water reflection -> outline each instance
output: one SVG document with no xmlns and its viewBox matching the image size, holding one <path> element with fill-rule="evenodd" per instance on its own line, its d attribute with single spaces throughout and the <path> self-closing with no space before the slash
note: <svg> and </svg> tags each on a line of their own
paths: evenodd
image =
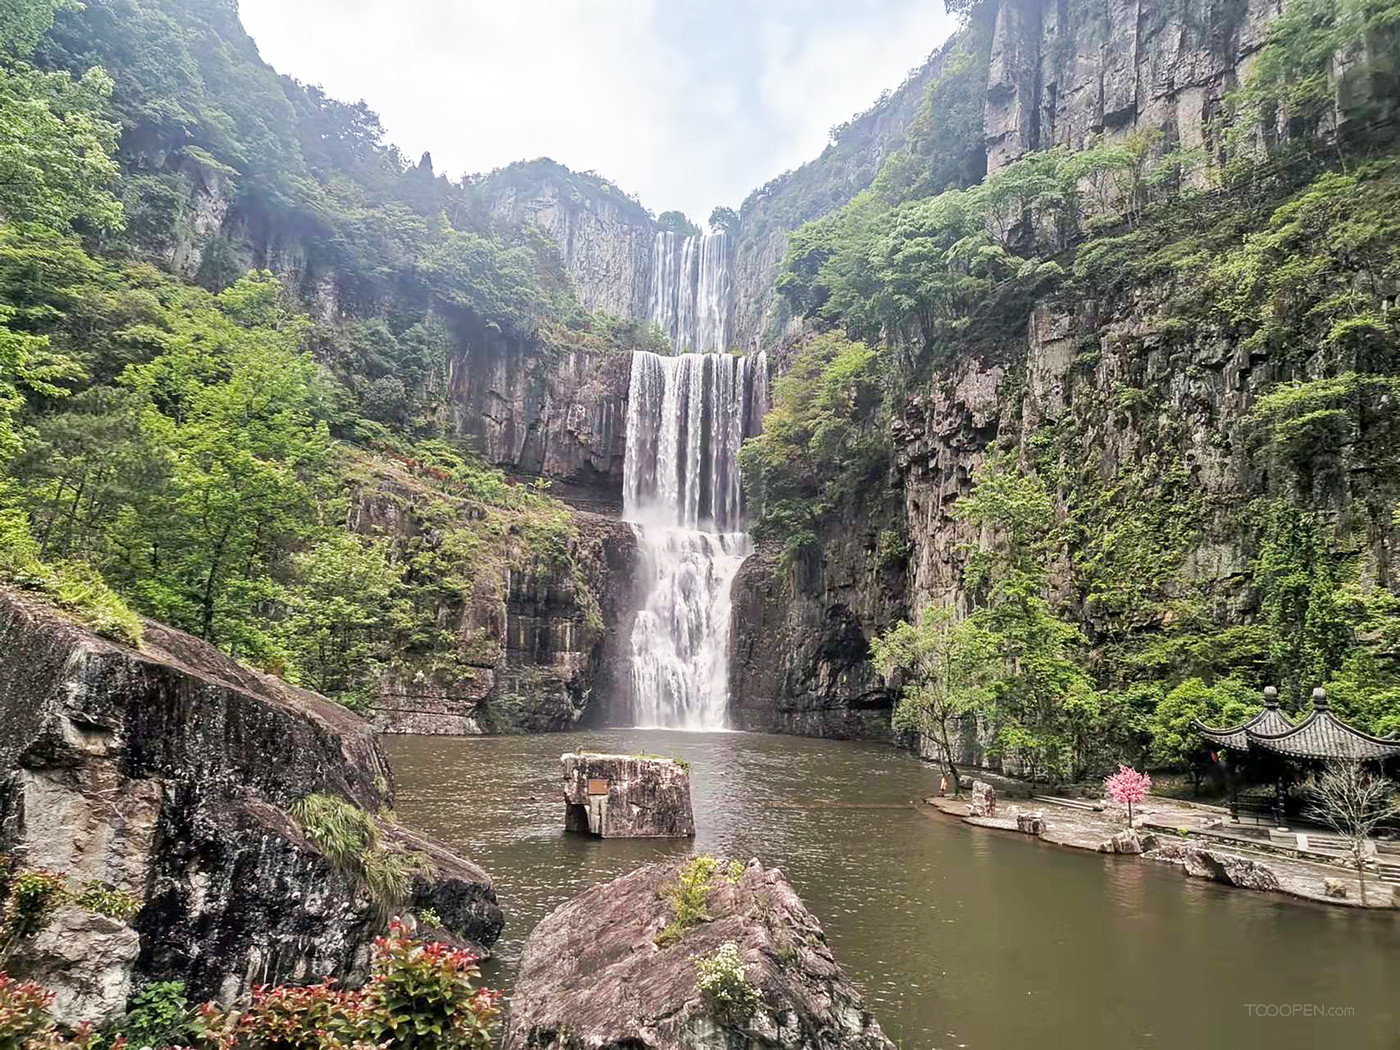
<svg viewBox="0 0 1400 1050">
<path fill-rule="evenodd" d="M 909 805 L 936 786 L 936 774 L 908 756 L 880 746 L 745 734 L 700 734 L 622 730 L 557 736 L 486 738 L 388 738 L 385 742 L 397 776 L 399 817 L 464 851 L 494 875 L 508 924 L 490 978 L 506 987 L 523 938 L 544 913 L 586 888 L 652 860 L 690 852 L 690 842 L 598 841 L 562 833 L 558 756 L 574 749 L 681 755 L 692 764 L 697 836 L 692 848 L 781 866 L 824 925 L 841 961 L 860 984 L 887 1033 L 905 1047 L 1169 1048 L 1400 1047 L 1394 992 L 1400 973 L 1400 917 L 1308 906 L 1183 878 L 1172 869 L 1136 860 L 1078 853 L 953 822 Z M 1350 1017 L 1250 1017 L 1251 1003 L 1351 1007 Z"/>
</svg>

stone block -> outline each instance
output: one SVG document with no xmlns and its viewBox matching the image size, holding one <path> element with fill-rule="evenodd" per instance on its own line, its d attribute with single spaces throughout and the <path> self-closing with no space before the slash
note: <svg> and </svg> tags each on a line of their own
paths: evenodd
<svg viewBox="0 0 1400 1050">
<path fill-rule="evenodd" d="M 662 757 L 568 753 L 561 756 L 563 770 L 566 830 L 606 838 L 646 838 L 693 837 L 695 833 L 688 768 L 678 760 Z"/>
<path fill-rule="evenodd" d="M 1324 882 L 1324 893 L 1326 897 L 1337 899 L 1344 899 L 1348 897 L 1348 888 L 1344 882 L 1340 879 L 1334 878 L 1326 878 Z"/>
</svg>

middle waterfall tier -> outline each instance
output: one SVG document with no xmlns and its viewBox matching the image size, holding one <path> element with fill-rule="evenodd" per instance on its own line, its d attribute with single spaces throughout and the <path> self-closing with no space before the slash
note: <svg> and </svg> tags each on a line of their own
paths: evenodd
<svg viewBox="0 0 1400 1050">
<path fill-rule="evenodd" d="M 754 391 L 750 389 L 746 358 L 725 354 L 685 354 L 666 358 L 646 351 L 633 351 L 629 394 L 626 455 L 624 469 L 624 511 L 628 520 L 728 532 L 741 530 L 743 505 L 737 459 Z"/>
<path fill-rule="evenodd" d="M 767 364 L 762 354 L 751 361 L 724 353 L 684 354 L 670 357 L 634 350 L 629 391 L 623 513 L 634 525 L 643 557 L 645 603 L 634 621 L 632 636 L 633 723 L 643 726 L 707 730 L 723 729 L 727 722 L 730 591 L 735 572 L 749 551 L 738 462 L 739 446 L 767 409 Z"/>
</svg>

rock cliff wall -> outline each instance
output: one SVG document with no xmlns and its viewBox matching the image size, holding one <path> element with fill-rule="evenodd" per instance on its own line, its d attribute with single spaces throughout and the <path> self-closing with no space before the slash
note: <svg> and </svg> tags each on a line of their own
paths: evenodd
<svg viewBox="0 0 1400 1050">
<path fill-rule="evenodd" d="M 311 792 L 332 793 L 373 813 L 392 805 L 392 775 L 368 725 L 339 705 L 243 667 L 199 640 L 147 620 L 140 652 L 96 637 L 16 592 L 0 591 L 0 847 L 30 866 L 65 871 L 76 881 L 95 880 L 134 894 L 144 905 L 131 922 L 139 938 L 136 954 L 125 950 L 123 924 L 63 921 L 67 935 L 86 939 L 66 946 L 67 965 L 38 967 L 48 981 L 87 989 L 67 1022 L 121 1011 L 132 978 L 179 977 L 193 996 L 237 997 L 255 984 L 362 972 L 377 925 L 367 892 L 322 856 L 285 812 L 292 803 Z M 429 853 L 438 873 L 414 879 L 412 906 L 432 906 L 452 933 L 483 946 L 495 941 L 503 922 L 489 878 L 479 868 L 410 832 L 390 825 L 385 833 L 404 847 Z"/>
<path fill-rule="evenodd" d="M 652 275 L 655 223 L 644 207 L 598 177 L 574 173 L 553 161 L 541 160 L 512 165 L 486 178 L 482 191 L 493 216 L 509 222 L 534 225 L 552 239 L 586 309 L 622 318 L 646 318 Z"/>
<path fill-rule="evenodd" d="M 432 615 L 436 627 L 456 640 L 452 652 L 436 648 L 424 655 L 406 649 L 382 677 L 374 723 L 383 732 L 470 735 L 485 733 L 553 731 L 614 720 L 630 707 L 630 633 L 636 608 L 637 544 L 631 527 L 609 515 L 573 510 L 564 551 L 546 558 L 518 533 L 530 523 L 465 499 L 448 498 L 404 472 L 385 466 L 352 494 L 348 526 L 358 534 L 390 537 L 402 559 L 430 559 L 446 545 L 463 542 L 488 546 L 473 563 L 475 570 L 470 580 L 443 579 Z M 453 527 L 465 529 L 465 541 L 448 535 Z"/>
<path fill-rule="evenodd" d="M 1088 146 L 1100 135 L 1111 141 L 1140 130 L 1160 134 L 1164 143 L 1189 148 L 1206 146 L 1205 121 L 1222 110 L 1224 95 L 1237 86 L 1263 41 L 1266 27 L 1282 6 L 1274 0 L 1186 0 L 1170 4 L 1145 0 L 1115 0 L 1092 8 L 1065 0 L 1005 0 L 997 11 L 984 115 L 989 172 L 996 172 L 1028 151 L 1062 145 L 1076 150 Z"/>
<path fill-rule="evenodd" d="M 457 348 L 448 361 L 448 407 L 451 428 L 490 463 L 511 473 L 549 477 L 590 500 L 596 507 L 620 510 L 625 449 L 627 397 L 630 374 L 630 355 L 624 352 L 593 353 L 550 349 L 535 341 L 515 340 L 496 331 L 458 331 Z"/>
</svg>

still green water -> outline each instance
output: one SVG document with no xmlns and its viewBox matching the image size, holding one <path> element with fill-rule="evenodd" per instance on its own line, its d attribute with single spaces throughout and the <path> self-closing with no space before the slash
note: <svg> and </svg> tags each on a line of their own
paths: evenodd
<svg viewBox="0 0 1400 1050">
<path fill-rule="evenodd" d="M 617 730 L 574 734 L 487 738 L 387 737 L 384 742 L 397 777 L 397 813 L 404 823 L 431 833 L 484 866 L 494 878 L 508 924 L 487 976 L 506 991 L 525 936 L 548 911 L 584 889 L 652 860 L 693 851 L 720 854 L 781 867 L 824 926 L 837 954 L 888 1035 L 906 1050 L 945 1048 L 1058 1050 L 1400 1048 L 1400 915 L 1309 905 L 1193 880 L 1162 864 L 1070 851 L 1016 835 L 971 827 L 910 804 L 936 789 L 937 773 L 911 757 L 884 746 L 764 735 Z M 681 755 L 691 763 L 697 837 L 691 842 L 603 841 L 563 834 L 559 754 L 576 750 Z"/>
</svg>

